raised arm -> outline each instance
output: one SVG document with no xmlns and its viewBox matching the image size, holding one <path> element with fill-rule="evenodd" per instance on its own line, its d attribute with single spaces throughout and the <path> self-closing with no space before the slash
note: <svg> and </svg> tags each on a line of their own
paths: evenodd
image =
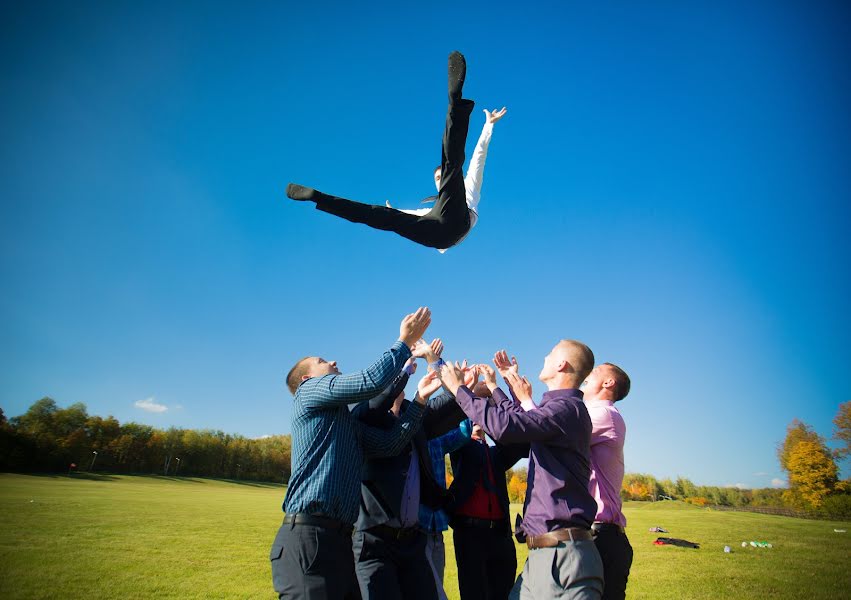
<svg viewBox="0 0 851 600">
<path fill-rule="evenodd" d="M 430 309 L 421 307 L 417 311 L 406 316 L 400 324 L 400 336 L 397 342 L 367 369 L 355 373 L 342 375 L 328 375 L 308 379 L 302 383 L 298 391 L 298 397 L 305 408 L 323 408 L 349 404 L 369 399 L 381 393 L 399 374 L 405 362 L 411 355 L 411 347 L 420 339 L 430 323 L 431 316 Z"/>
<path fill-rule="evenodd" d="M 481 197 L 481 190 L 485 163 L 494 125 L 498 121 L 506 114 L 507 110 L 504 106 L 500 111 L 489 111 L 485 109 L 486 120 L 482 131 L 470 160 L 465 182 L 468 207 L 476 211 Z"/>
<path fill-rule="evenodd" d="M 463 385 L 463 374 L 459 366 L 446 363 L 441 368 L 440 372 L 443 383 L 447 390 L 454 393 L 457 402 L 467 416 L 474 422 L 480 424 L 497 443 L 518 443 L 548 440 L 560 434 L 561 430 L 556 422 L 540 411 L 522 412 L 507 408 L 502 402 L 489 403 L 485 398 L 475 397 L 469 389 Z"/>
<path fill-rule="evenodd" d="M 407 445 L 420 426 L 429 397 L 440 387 L 440 380 L 435 373 L 429 373 L 418 383 L 418 391 L 415 401 L 409 404 L 402 416 L 397 420 L 392 428 L 385 430 L 363 424 L 358 422 L 361 445 L 364 455 L 368 457 L 378 457 L 395 456 Z"/>
<path fill-rule="evenodd" d="M 508 409 L 503 403 L 489 403 L 486 398 L 475 398 L 471 391 L 462 385 L 456 393 L 456 401 L 470 419 L 474 422 L 480 424 L 487 433 L 498 443 L 508 444 L 544 441 L 563 434 L 557 423 L 539 411 L 520 412 L 515 408 Z"/>
<path fill-rule="evenodd" d="M 362 449 L 365 457 L 384 457 L 397 455 L 410 441 L 413 436 L 419 429 L 425 409 L 424 405 L 418 402 L 412 402 L 391 429 L 385 430 L 356 421 L 359 430 Z"/>
</svg>

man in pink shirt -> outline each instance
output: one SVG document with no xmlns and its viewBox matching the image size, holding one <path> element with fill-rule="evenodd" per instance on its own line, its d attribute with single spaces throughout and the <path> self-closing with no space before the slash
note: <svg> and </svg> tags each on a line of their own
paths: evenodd
<svg viewBox="0 0 851 600">
<path fill-rule="evenodd" d="M 634 552 L 625 533 L 626 520 L 623 514 L 620 495 L 624 474 L 624 459 L 623 452 L 626 430 L 625 422 L 614 404 L 628 395 L 631 380 L 622 369 L 610 363 L 603 363 L 594 368 L 583 384 L 584 400 L 592 422 L 591 453 L 591 474 L 589 488 L 597 503 L 597 512 L 593 526 L 594 540 L 603 562 L 605 577 L 603 600 L 623 599 Z"/>
</svg>

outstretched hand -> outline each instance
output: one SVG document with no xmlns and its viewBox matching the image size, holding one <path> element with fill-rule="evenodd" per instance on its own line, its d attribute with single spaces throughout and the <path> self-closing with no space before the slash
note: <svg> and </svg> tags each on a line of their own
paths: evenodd
<svg viewBox="0 0 851 600">
<path fill-rule="evenodd" d="M 421 339 L 423 334 L 428 327 L 431 321 L 431 311 L 426 307 L 420 307 L 413 313 L 406 315 L 403 319 L 400 325 L 400 335 L 399 340 L 406 344 L 409 348 L 413 348 L 417 340 Z"/>
<path fill-rule="evenodd" d="M 438 372 L 441 380 L 444 386 L 451 394 L 456 395 L 458 390 L 464 383 L 464 371 L 458 363 L 452 363 L 448 362 L 442 364 Z"/>
<path fill-rule="evenodd" d="M 466 358 L 461 365 L 461 368 L 464 374 L 464 385 L 471 390 L 473 389 L 478 381 L 479 376 L 475 365 L 468 366 Z"/>
<path fill-rule="evenodd" d="M 527 401 L 532 401 L 532 385 L 525 376 L 521 376 L 516 372 L 509 372 L 506 377 L 506 381 L 511 387 L 518 400 L 522 402 Z"/>
<path fill-rule="evenodd" d="M 429 344 L 425 344 L 423 341 L 423 358 L 430 364 L 437 362 L 443 351 L 444 346 L 440 338 L 436 338 Z"/>
<path fill-rule="evenodd" d="M 502 377 L 506 379 L 509 373 L 518 374 L 518 364 L 516 359 L 513 355 L 509 360 L 508 353 L 504 350 L 500 350 L 494 354 L 493 362 Z"/>
<path fill-rule="evenodd" d="M 497 388 L 496 374 L 493 368 L 486 364 L 478 364 L 476 367 L 478 375 L 482 377 L 483 381 L 492 392 Z"/>
<path fill-rule="evenodd" d="M 499 110 L 489 111 L 486 109 L 484 109 L 484 114 L 485 112 L 487 122 L 493 124 L 500 120 L 507 112 L 507 108 L 503 106 L 503 108 Z"/>
<path fill-rule="evenodd" d="M 418 383 L 417 387 L 418 393 L 417 398 L 420 403 L 425 404 L 432 394 L 440 388 L 442 384 L 437 371 L 432 371 L 424 376 Z"/>
</svg>

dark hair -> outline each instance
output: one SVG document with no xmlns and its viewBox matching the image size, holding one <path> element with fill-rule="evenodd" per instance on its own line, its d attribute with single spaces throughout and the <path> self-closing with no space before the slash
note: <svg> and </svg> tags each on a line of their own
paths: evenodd
<svg viewBox="0 0 851 600">
<path fill-rule="evenodd" d="M 611 363 L 602 363 L 609 367 L 612 372 L 615 383 L 614 401 L 618 401 L 621 400 L 627 396 L 630 390 L 631 382 L 629 377 L 623 369 Z"/>
<path fill-rule="evenodd" d="M 298 388 L 302 382 L 302 377 L 307 374 L 309 369 L 307 362 L 310 357 L 304 357 L 294 365 L 287 375 L 286 380 L 287 387 L 292 394 L 295 395 Z"/>
<path fill-rule="evenodd" d="M 437 171 L 442 170 L 442 165 L 438 165 L 438 166 L 434 168 L 433 173 L 436 173 Z"/>
</svg>

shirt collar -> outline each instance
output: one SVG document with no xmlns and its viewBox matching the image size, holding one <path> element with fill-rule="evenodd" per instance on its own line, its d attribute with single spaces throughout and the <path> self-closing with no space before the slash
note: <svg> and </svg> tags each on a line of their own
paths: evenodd
<svg viewBox="0 0 851 600">
<path fill-rule="evenodd" d="M 574 399 L 583 400 L 583 392 L 577 388 L 566 388 L 568 389 L 551 390 L 544 393 L 542 400 L 539 406 L 543 406 L 548 402 L 552 400 L 563 400 Z"/>
<path fill-rule="evenodd" d="M 585 399 L 585 404 L 592 406 L 605 406 L 610 407 L 614 406 L 614 401 L 601 399 Z"/>
</svg>

